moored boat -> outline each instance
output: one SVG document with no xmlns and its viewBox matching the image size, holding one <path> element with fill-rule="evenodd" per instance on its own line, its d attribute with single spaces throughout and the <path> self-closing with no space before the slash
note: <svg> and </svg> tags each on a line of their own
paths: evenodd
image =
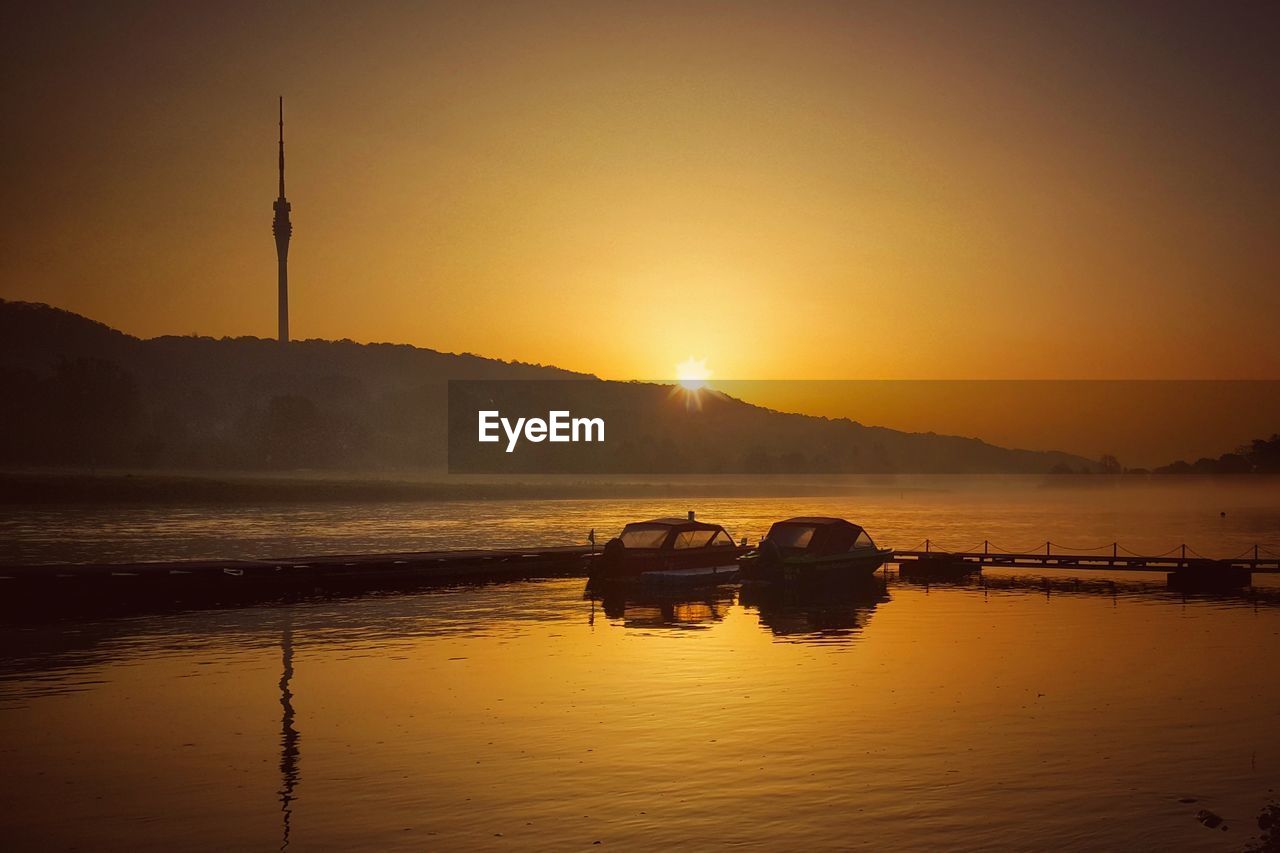
<svg viewBox="0 0 1280 853">
<path fill-rule="evenodd" d="M 684 584 L 717 583 L 733 579 L 739 573 L 737 559 L 747 548 L 735 544 L 733 539 L 721 526 L 697 521 L 691 512 L 688 518 L 662 518 L 628 524 L 617 538 L 610 540 L 594 563 L 590 576 L 591 581 L 641 581 L 659 584 Z"/>
<path fill-rule="evenodd" d="M 869 578 L 893 557 L 893 550 L 879 548 L 863 528 L 844 519 L 825 517 L 798 517 L 774 523 L 758 548 L 740 559 L 742 580 L 798 583 Z"/>
</svg>

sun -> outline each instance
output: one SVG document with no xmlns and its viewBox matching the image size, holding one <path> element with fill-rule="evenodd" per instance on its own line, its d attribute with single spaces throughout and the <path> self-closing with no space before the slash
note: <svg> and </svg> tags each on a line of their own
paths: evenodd
<svg viewBox="0 0 1280 853">
<path fill-rule="evenodd" d="M 691 356 L 685 362 L 676 365 L 676 377 L 680 385 L 689 390 L 697 390 L 705 386 L 712 375 L 706 364 L 706 359 L 696 359 Z"/>
</svg>

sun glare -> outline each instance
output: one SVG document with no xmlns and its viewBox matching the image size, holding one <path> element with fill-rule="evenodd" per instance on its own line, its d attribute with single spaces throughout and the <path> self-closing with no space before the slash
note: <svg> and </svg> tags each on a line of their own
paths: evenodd
<svg viewBox="0 0 1280 853">
<path fill-rule="evenodd" d="M 676 377 L 680 385 L 689 390 L 696 390 L 704 387 L 711 376 L 711 372 L 707 367 L 705 359 L 695 359 L 691 356 L 681 364 L 676 365 Z"/>
</svg>

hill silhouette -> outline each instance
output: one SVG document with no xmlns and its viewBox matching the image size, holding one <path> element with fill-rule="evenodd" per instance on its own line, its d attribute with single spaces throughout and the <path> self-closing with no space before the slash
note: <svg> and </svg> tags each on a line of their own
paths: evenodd
<svg viewBox="0 0 1280 853">
<path fill-rule="evenodd" d="M 500 471 L 592 470 L 601 472 L 776 473 L 1045 473 L 1057 466 L 1091 471 L 1093 463 L 1071 454 L 1004 449 L 976 439 L 899 431 L 855 422 L 776 412 L 729 397 L 715 397 L 697 414 L 672 399 L 668 386 L 601 380 L 555 367 L 448 353 L 401 344 L 308 340 L 284 344 L 260 338 L 161 337 L 141 340 L 84 317 L 48 305 L 0 300 L 0 396 L 7 411 L 0 421 L 0 463 L 9 466 L 64 466 L 232 470 L 441 471 L 448 461 L 448 380 L 589 380 L 548 383 L 539 405 L 566 404 L 587 392 L 606 403 L 620 432 L 611 437 L 608 461 L 584 453 L 570 468 L 540 467 L 537 453 L 504 457 Z"/>
</svg>

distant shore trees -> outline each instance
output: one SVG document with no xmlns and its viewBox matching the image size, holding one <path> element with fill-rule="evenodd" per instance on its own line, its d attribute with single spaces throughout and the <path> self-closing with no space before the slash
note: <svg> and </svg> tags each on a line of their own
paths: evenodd
<svg viewBox="0 0 1280 853">
<path fill-rule="evenodd" d="M 1192 463 L 1182 460 L 1154 469 L 1154 474 L 1280 474 L 1280 434 L 1274 434 L 1268 439 L 1256 439 L 1232 452 L 1225 453 L 1216 458 L 1203 457 Z"/>
<path fill-rule="evenodd" d="M 1152 469 L 1123 467 L 1117 457 L 1111 454 L 1102 454 L 1094 469 L 1076 468 L 1066 464 L 1055 465 L 1049 473 L 1056 475 L 1068 475 L 1097 473 L 1115 475 L 1143 476 L 1147 475 L 1224 474 L 1280 474 L 1280 434 L 1274 434 L 1268 439 L 1256 439 L 1232 452 L 1225 453 L 1216 458 L 1202 457 L 1193 462 L 1181 460 Z"/>
</svg>

